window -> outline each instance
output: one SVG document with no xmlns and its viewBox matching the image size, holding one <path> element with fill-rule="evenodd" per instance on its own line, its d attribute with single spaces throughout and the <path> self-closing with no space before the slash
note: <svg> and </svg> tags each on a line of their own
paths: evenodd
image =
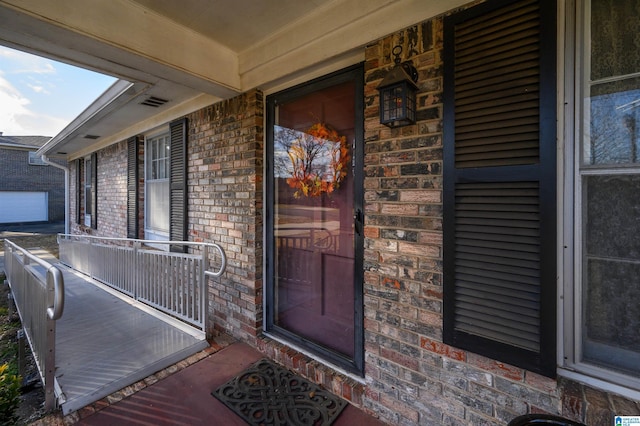
<svg viewBox="0 0 640 426">
<path fill-rule="evenodd" d="M 144 167 L 144 238 L 150 240 L 188 241 L 188 228 L 187 215 L 188 211 L 187 180 L 188 136 L 188 119 L 182 118 L 170 123 L 165 131 L 155 133 L 147 136 L 144 142 L 144 164 L 140 166 L 141 172 Z M 135 136 L 128 139 L 127 180 L 127 233 L 129 238 L 138 238 L 138 173 L 139 161 L 138 154 L 139 146 L 142 142 L 142 136 Z M 187 246 L 180 244 L 157 244 L 158 248 L 179 252 L 187 252 Z"/>
<path fill-rule="evenodd" d="M 168 240 L 170 224 L 169 220 L 170 150 L 170 138 L 169 133 L 165 133 L 147 139 L 145 153 L 145 239 L 154 240 Z"/>
<path fill-rule="evenodd" d="M 97 154 L 94 153 L 84 159 L 84 165 L 83 169 L 84 173 L 82 184 L 82 205 L 84 213 L 84 226 L 90 227 L 96 229 L 97 227 Z"/>
<path fill-rule="evenodd" d="M 28 164 L 32 165 L 45 166 L 47 165 L 44 161 L 40 156 L 36 155 L 36 152 L 30 151 L 28 154 Z"/>
<path fill-rule="evenodd" d="M 542 0 L 520 0 L 516 1 L 491 1 L 445 18 L 444 77 L 443 225 L 444 253 L 444 339 L 445 343 L 553 377 L 556 370 L 556 283 L 556 213 L 555 48 L 555 2 Z"/>
<path fill-rule="evenodd" d="M 640 179 L 640 40 L 637 36 L 640 25 L 640 7 L 636 0 L 593 0 L 578 3 L 577 17 L 576 116 L 577 121 L 573 163 L 575 196 L 566 205 L 574 206 L 574 277 L 569 282 L 574 296 L 568 310 L 568 320 L 576 334 L 565 349 L 573 368 L 590 375 L 638 389 L 640 385 L 637 378 L 640 373 L 640 312 L 637 305 L 640 295 Z"/>
</svg>

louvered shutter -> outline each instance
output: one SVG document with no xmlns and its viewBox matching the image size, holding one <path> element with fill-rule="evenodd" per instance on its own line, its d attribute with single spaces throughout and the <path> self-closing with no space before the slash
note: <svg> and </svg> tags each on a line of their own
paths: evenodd
<svg viewBox="0 0 640 426">
<path fill-rule="evenodd" d="M 92 208 L 91 221 L 91 228 L 97 229 L 98 211 L 98 170 L 97 153 L 91 153 L 91 165 L 92 169 L 91 174 L 91 200 L 90 200 Z"/>
<path fill-rule="evenodd" d="M 127 166 L 127 238 L 138 238 L 139 234 L 138 205 L 138 182 L 139 178 L 138 169 L 139 165 L 138 154 L 139 144 L 138 137 L 135 136 L 127 140 L 128 157 Z"/>
<path fill-rule="evenodd" d="M 83 184 L 83 170 L 82 166 L 84 160 L 80 159 L 75 160 L 76 166 L 76 224 L 83 224 L 82 204 Z"/>
<path fill-rule="evenodd" d="M 175 241 L 185 241 L 188 239 L 187 230 L 187 176 L 186 172 L 187 152 L 187 118 L 170 123 L 170 240 Z M 182 245 L 171 245 L 171 251 L 176 252 L 186 252 L 187 247 Z"/>
<path fill-rule="evenodd" d="M 555 375 L 555 240 L 556 236 L 555 219 L 555 2 L 543 0 L 490 1 L 445 19 L 444 236 L 444 340 L 449 344 L 548 375 Z"/>
</svg>

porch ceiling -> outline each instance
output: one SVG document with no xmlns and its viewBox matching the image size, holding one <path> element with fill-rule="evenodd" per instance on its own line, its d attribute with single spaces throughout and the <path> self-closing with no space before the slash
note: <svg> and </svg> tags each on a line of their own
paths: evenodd
<svg viewBox="0 0 640 426">
<path fill-rule="evenodd" d="M 148 0 L 64 0 L 51 1 L 30 0 L 0 0 L 0 44 L 111 75 L 128 81 L 144 83 L 151 92 L 156 85 L 174 96 L 173 106 L 205 93 L 218 100 L 232 97 L 239 93 L 257 87 L 265 90 L 308 77 L 313 73 L 328 72 L 364 59 L 363 46 L 379 38 L 469 2 L 465 0 Z M 130 125 L 148 118 L 133 110 L 128 114 Z M 116 125 L 123 126 L 122 117 Z"/>
<path fill-rule="evenodd" d="M 173 0 L 131 0 L 160 15 L 168 17 L 183 26 L 219 42 L 223 45 L 236 52 L 242 52 L 269 36 L 274 30 L 281 29 L 296 21 L 302 16 L 312 13 L 321 6 L 328 3 L 326 0 L 281 0 L 261 1 L 257 2 L 253 0 L 190 0 L 186 2 L 177 2 Z"/>
</svg>

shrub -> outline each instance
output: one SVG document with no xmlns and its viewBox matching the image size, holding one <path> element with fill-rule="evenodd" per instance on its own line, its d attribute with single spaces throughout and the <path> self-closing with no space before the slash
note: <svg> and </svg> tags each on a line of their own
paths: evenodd
<svg viewBox="0 0 640 426">
<path fill-rule="evenodd" d="M 16 411 L 20 403 L 20 395 L 21 381 L 20 377 L 9 372 L 9 365 L 6 363 L 0 366 L 0 419 L 3 424 L 11 424 L 16 421 Z"/>
</svg>

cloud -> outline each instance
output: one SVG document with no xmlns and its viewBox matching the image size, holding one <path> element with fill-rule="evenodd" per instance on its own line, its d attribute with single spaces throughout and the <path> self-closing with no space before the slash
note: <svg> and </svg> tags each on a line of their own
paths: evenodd
<svg viewBox="0 0 640 426">
<path fill-rule="evenodd" d="M 26 85 L 34 91 L 34 92 L 42 94 L 48 94 L 46 95 L 52 94 L 41 85 L 28 84 Z"/>
<path fill-rule="evenodd" d="M 49 59 L 0 46 L 0 131 L 7 135 L 32 135 L 55 136 L 87 105 L 94 101 L 104 88 L 113 82 L 113 78 L 94 73 L 86 72 L 75 67 Z"/>
<path fill-rule="evenodd" d="M 31 101 L 27 98 L 18 90 L 0 73 L 0 131 L 7 135 L 25 135 L 54 136 L 61 131 L 67 123 L 67 121 L 50 115 L 36 114 L 30 110 Z"/>
<path fill-rule="evenodd" d="M 0 59 L 2 62 L 5 73 L 10 74 L 56 74 L 56 67 L 48 59 L 0 46 Z"/>
<path fill-rule="evenodd" d="M 36 78 L 35 76 L 30 74 L 26 76 L 28 81 L 21 81 L 21 83 L 32 90 L 36 93 L 44 95 L 51 95 L 51 90 L 56 90 L 56 85 L 49 81 L 46 77 L 43 79 Z"/>
</svg>

